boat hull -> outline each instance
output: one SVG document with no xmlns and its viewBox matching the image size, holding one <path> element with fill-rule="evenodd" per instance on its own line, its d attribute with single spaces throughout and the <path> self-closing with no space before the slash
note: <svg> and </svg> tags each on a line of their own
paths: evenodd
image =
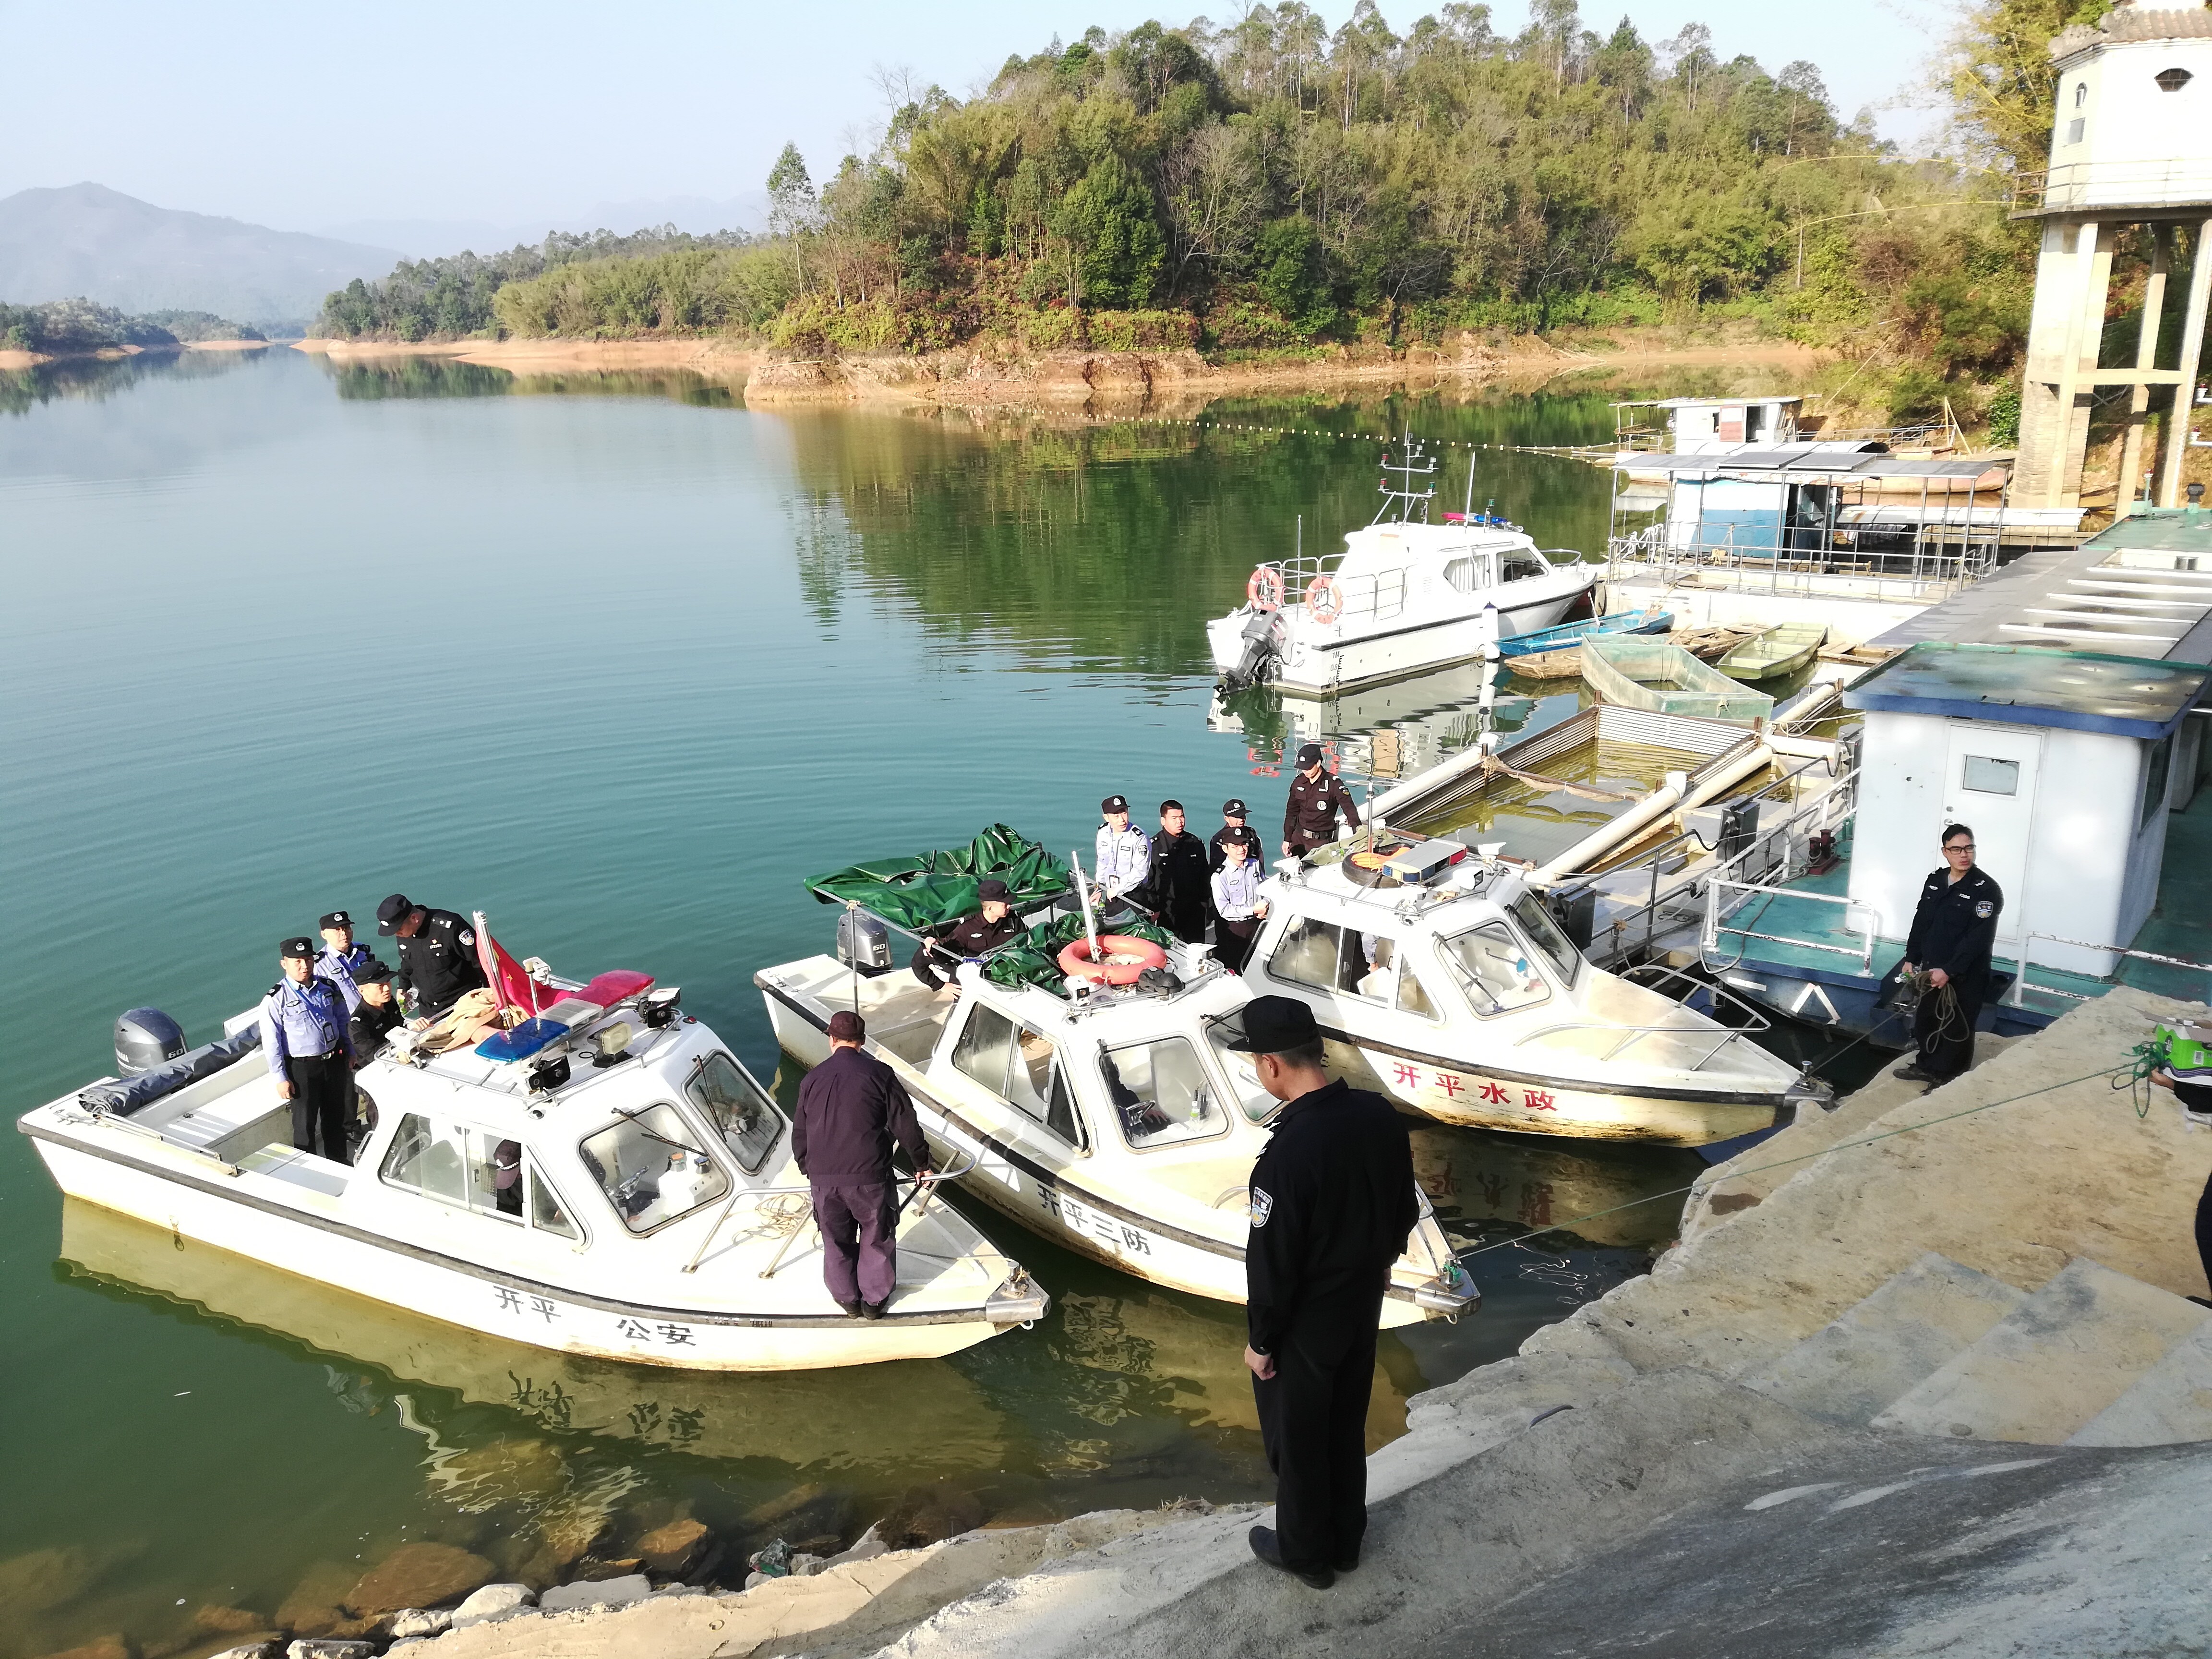
<svg viewBox="0 0 2212 1659">
<path fill-rule="evenodd" d="M 1703 1098 L 1680 1093 L 1599 1091 L 1571 1081 L 1504 1071 L 1437 1056 L 1412 1054 L 1325 1028 L 1324 1043 L 1332 1068 L 1358 1086 L 1369 1087 L 1423 1116 L 1452 1126 L 1568 1138 L 1695 1147 L 1786 1125 L 1795 1117 L 1795 1105 L 1778 1093 Z"/>
<path fill-rule="evenodd" d="M 1483 656 L 1489 641 L 1482 610 L 1407 626 L 1389 626 L 1346 637 L 1302 629 L 1293 631 L 1286 657 L 1276 662 L 1261 684 L 1293 696 L 1323 696 L 1429 672 Z M 1567 581 L 1540 584 L 1554 591 L 1498 610 L 1498 626 L 1501 636 L 1510 638 L 1550 628 L 1594 586 L 1601 572 L 1595 565 L 1563 572 Z M 1243 653 L 1243 630 L 1249 613 L 1242 611 L 1208 623 L 1209 645 L 1218 672 L 1227 674 L 1237 669 Z"/>
<path fill-rule="evenodd" d="M 625 1304 L 483 1268 L 329 1219 L 305 1215 L 255 1191 L 252 1175 L 226 1176 L 220 1164 L 153 1146 L 143 1151 L 117 1143 L 138 1138 L 119 1131 L 38 1123 L 36 1112 L 21 1125 L 64 1194 L 283 1271 L 471 1331 L 566 1353 L 691 1370 L 790 1370 L 943 1356 L 972 1346 L 1006 1327 L 975 1315 L 892 1314 L 882 1322 L 752 1317 L 704 1309 Z M 810 1271 L 804 1261 L 782 1271 Z"/>
<path fill-rule="evenodd" d="M 947 1169 L 973 1161 L 974 1168 L 957 1181 L 961 1190 L 1005 1218 L 1058 1246 L 1155 1284 L 1216 1300 L 1242 1304 L 1247 1292 L 1242 1247 L 1172 1227 L 1133 1211 L 1038 1163 L 970 1122 L 959 1110 L 939 1100 L 908 1071 L 902 1074 L 933 1155 Z M 780 1044 L 792 1058 L 811 1069 L 829 1056 L 827 1034 L 804 1008 L 792 1006 L 773 987 L 763 985 L 763 997 Z M 1394 1328 L 1437 1316 L 1395 1285 L 1382 1305 L 1380 1328 Z M 1244 1214 L 1243 1188 L 1233 1188 L 1223 1198 L 1238 1216 Z"/>
</svg>

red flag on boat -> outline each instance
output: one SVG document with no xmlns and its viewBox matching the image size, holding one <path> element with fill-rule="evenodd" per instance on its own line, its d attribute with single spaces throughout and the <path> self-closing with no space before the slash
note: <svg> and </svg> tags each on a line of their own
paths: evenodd
<svg viewBox="0 0 2212 1659">
<path fill-rule="evenodd" d="M 491 937 L 483 912 L 474 913 L 477 955 L 488 983 L 500 999 L 501 1006 L 519 1008 L 526 1016 L 535 1016 L 561 999 L 558 991 L 537 981 Z"/>
</svg>

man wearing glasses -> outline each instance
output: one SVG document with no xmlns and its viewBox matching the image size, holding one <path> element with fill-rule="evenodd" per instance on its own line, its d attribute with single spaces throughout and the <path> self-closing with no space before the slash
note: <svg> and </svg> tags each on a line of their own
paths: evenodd
<svg viewBox="0 0 2212 1659">
<path fill-rule="evenodd" d="M 1984 996 L 1993 943 L 2003 900 L 1999 885 L 1976 865 L 1973 831 L 1956 823 L 1945 828 L 1942 843 L 1946 866 L 1931 873 L 1923 885 L 1907 941 L 1900 974 L 1926 975 L 1913 1026 L 1917 1055 L 1893 1075 L 1937 1087 L 1965 1072 L 1972 1065 L 1976 1024 Z"/>
</svg>

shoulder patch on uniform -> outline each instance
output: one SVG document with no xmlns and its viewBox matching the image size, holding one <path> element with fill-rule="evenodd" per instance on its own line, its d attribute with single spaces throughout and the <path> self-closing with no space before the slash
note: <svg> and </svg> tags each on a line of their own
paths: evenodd
<svg viewBox="0 0 2212 1659">
<path fill-rule="evenodd" d="M 458 936 L 459 943 L 464 945 L 472 946 L 475 941 L 472 930 L 464 928 L 460 931 Z"/>
<path fill-rule="evenodd" d="M 1975 914 L 1978 919 L 1988 919 L 1992 915 L 1995 907 L 1993 902 L 1989 900 L 1981 900 L 1975 906 Z"/>
<path fill-rule="evenodd" d="M 1274 1200 L 1264 1190 L 1255 1186 L 1251 1188 L 1249 1209 L 1250 1225 L 1255 1228 L 1264 1228 L 1270 1218 Z"/>
</svg>

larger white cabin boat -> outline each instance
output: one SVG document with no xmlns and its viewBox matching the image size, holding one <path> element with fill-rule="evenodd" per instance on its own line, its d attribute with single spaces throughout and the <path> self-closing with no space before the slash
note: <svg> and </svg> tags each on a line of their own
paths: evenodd
<svg viewBox="0 0 2212 1659">
<path fill-rule="evenodd" d="M 1073 1000 L 1036 987 L 994 984 L 975 963 L 961 966 L 956 995 L 930 993 L 904 970 L 865 978 L 829 956 L 808 957 L 755 975 L 784 1051 L 810 1066 L 827 1058 L 829 1016 L 854 1007 L 867 1023 L 869 1050 L 890 1066 L 909 1093 L 933 1153 L 966 1173 L 962 1189 L 1051 1242 L 1153 1282 L 1226 1302 L 1243 1302 L 1250 1173 L 1280 1104 L 1261 1089 L 1248 1057 L 1227 1049 L 1250 993 L 1197 950 L 1180 946 L 1170 957 L 1183 983 L 1164 996 L 1149 988 L 1106 988 Z M 1386 1328 L 1474 1310 L 1480 1299 L 1422 1196 L 1420 1218 L 1393 1272 L 1380 1322 Z"/>
<path fill-rule="evenodd" d="M 1270 911 L 1242 973 L 1252 993 L 1294 996 L 1313 1006 L 1336 1071 L 1438 1121 L 1466 1127 L 1697 1146 L 1788 1124 L 1802 1106 L 1826 1104 L 1832 1092 L 1749 1038 L 1649 985 L 1595 968 L 1567 939 L 1538 895 L 1511 869 L 1450 841 L 1392 835 L 1378 854 L 1345 842 L 1285 866 L 1261 887 Z M 1693 999 L 1714 993 L 1675 975 Z"/>
<path fill-rule="evenodd" d="M 1292 696 L 1321 697 L 1480 658 L 1492 643 L 1555 625 L 1595 586 L 1602 569 L 1569 550 L 1540 550 L 1523 531 L 1492 513 L 1447 514 L 1440 525 L 1426 522 L 1433 491 L 1413 488 L 1435 469 L 1409 439 L 1401 462 L 1384 465 L 1401 474 L 1401 489 L 1384 484 L 1384 513 L 1399 512 L 1346 534 L 1343 553 L 1262 563 L 1251 574 L 1245 605 L 1206 624 L 1210 653 L 1224 690 L 1265 684 Z"/>
<path fill-rule="evenodd" d="M 568 1353 L 702 1370 L 780 1371 L 947 1354 L 1041 1316 L 1048 1302 L 1022 1269 L 945 1204 L 908 1201 L 899 1216 L 897 1285 L 884 1318 L 849 1318 L 829 1297 L 786 1120 L 771 1097 L 708 1027 L 678 1010 L 673 990 L 641 991 L 604 1006 L 579 996 L 556 1005 L 501 1052 L 491 1042 L 433 1055 L 396 1040 L 356 1074 L 379 1115 L 352 1167 L 290 1146 L 289 1107 L 256 1046 L 173 1091 L 117 1110 L 114 1089 L 94 1085 L 30 1111 L 18 1121 L 65 1193 L 190 1238 L 456 1326 Z M 234 1034 L 252 1026 L 252 1010 L 228 1023 Z"/>
</svg>

